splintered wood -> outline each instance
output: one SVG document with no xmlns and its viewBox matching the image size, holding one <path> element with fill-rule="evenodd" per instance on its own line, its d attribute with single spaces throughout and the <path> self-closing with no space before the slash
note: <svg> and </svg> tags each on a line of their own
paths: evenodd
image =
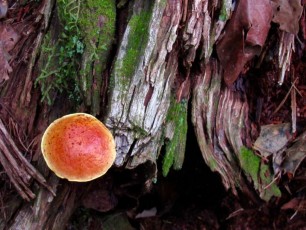
<svg viewBox="0 0 306 230">
<path fill-rule="evenodd" d="M 14 186 L 22 198 L 28 201 L 35 198 L 35 194 L 32 191 L 30 187 L 32 180 L 34 179 L 40 184 L 46 188 L 55 196 L 54 192 L 48 185 L 44 177 L 27 161 L 20 151 L 4 125 L 0 118 L 0 162 L 2 165 L 11 182 Z"/>
</svg>

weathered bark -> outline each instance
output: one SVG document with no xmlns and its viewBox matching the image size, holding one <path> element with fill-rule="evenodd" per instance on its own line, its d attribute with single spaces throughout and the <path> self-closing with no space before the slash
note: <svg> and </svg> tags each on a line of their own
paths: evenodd
<svg viewBox="0 0 306 230">
<path fill-rule="evenodd" d="M 235 90 L 231 84 L 241 72 L 246 72 L 245 63 L 261 53 L 261 62 L 268 48 L 264 46 L 270 24 L 272 9 L 268 0 L 263 0 L 253 9 L 231 17 L 233 9 L 232 1 L 166 0 L 145 0 L 121 1 L 117 6 L 113 0 L 87 1 L 76 0 L 64 1 L 43 0 L 39 4 L 28 3 L 34 13 L 21 20 L 17 17 L 0 23 L 10 30 L 11 44 L 0 48 L 15 55 L 4 64 L 10 64 L 9 78 L 0 76 L 0 122 L 0 137 L 0 162 L 14 187 L 25 201 L 13 195 L 3 196 L 3 202 L 10 204 L 0 217 L 0 229 L 64 229 L 66 223 L 88 189 L 107 183 L 109 179 L 102 178 L 89 184 L 76 184 L 61 180 L 48 170 L 42 159 L 39 147 L 41 134 L 49 123 L 63 114 L 78 111 L 89 112 L 99 117 L 111 130 L 115 138 L 117 149 L 117 156 L 114 167 L 124 171 L 143 166 L 147 172 L 142 179 L 142 185 L 148 190 L 157 176 L 157 159 L 164 156 L 162 171 L 165 176 L 171 167 L 179 170 L 183 165 L 187 130 L 187 113 L 190 106 L 193 126 L 204 160 L 210 168 L 220 174 L 225 187 L 235 194 L 241 192 L 257 204 L 261 199 L 268 201 L 273 196 L 280 196 L 278 187 L 273 183 L 274 174 L 270 168 L 272 161 L 263 161 L 250 150 L 257 133 L 255 121 L 250 119 L 250 100 L 244 87 Z M 290 64 L 294 39 L 290 31 L 282 32 L 278 57 L 281 78 Z M 111 184 L 101 192 L 110 194 L 104 204 L 111 201 L 115 192 L 119 197 L 121 192 L 111 191 L 113 185 L 117 190 L 123 187 Z M 227 49 L 233 38 L 237 42 L 238 52 L 234 55 Z M 241 19 L 246 20 L 228 37 L 226 31 Z M 263 6 L 268 15 L 257 21 L 256 15 L 260 10 Z M 109 210 L 115 207 L 114 203 L 99 210 Z M 266 32 L 262 34 L 255 29 L 265 27 Z M 214 44 L 222 48 L 213 54 Z M 166 152 L 160 157 L 163 145 Z M 238 66 L 232 65 L 242 60 Z M 225 27 L 228 20 L 233 21 Z"/>
<path fill-rule="evenodd" d="M 112 79 L 108 113 L 106 121 L 107 125 L 113 129 L 116 142 L 119 147 L 117 153 L 116 165 L 121 166 L 128 160 L 128 167 L 134 167 L 149 160 L 155 162 L 159 152 L 162 133 L 162 126 L 165 119 L 170 102 L 170 87 L 177 70 L 177 64 L 173 58 L 173 54 L 169 54 L 172 50 L 176 35 L 179 22 L 180 13 L 180 6 L 178 2 L 173 2 L 166 7 L 163 1 L 152 3 L 144 1 L 135 1 L 132 7 L 132 13 L 124 33 L 122 39 L 112 73 Z M 169 62 L 164 62 L 168 54 Z"/>
</svg>

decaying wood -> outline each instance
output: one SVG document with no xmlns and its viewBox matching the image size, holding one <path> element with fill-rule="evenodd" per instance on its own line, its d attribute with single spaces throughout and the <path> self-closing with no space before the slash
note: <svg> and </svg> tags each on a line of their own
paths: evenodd
<svg viewBox="0 0 306 230">
<path fill-rule="evenodd" d="M 70 184 L 66 183 L 60 187 L 60 189 L 56 191 L 57 196 L 53 197 L 49 192 L 44 190 L 40 190 L 34 203 L 35 204 L 26 203 L 18 210 L 18 214 L 14 218 L 9 224 L 9 229 L 63 229 L 65 228 L 65 224 L 69 219 L 73 212 L 76 207 L 76 203 L 75 200 L 78 199 L 81 193 L 81 189 L 77 186 L 73 186 Z M 52 176 L 48 182 L 53 185 L 58 183 L 59 179 L 54 176 Z"/>
<path fill-rule="evenodd" d="M 294 52 L 294 34 L 293 34 L 283 31 L 280 32 L 279 51 L 279 58 L 278 56 L 279 68 L 281 69 L 279 78 L 278 83 L 280 85 L 282 85 L 285 77 L 286 72 L 288 71 L 290 66 L 291 60 L 292 52 Z"/>
<path fill-rule="evenodd" d="M 292 129 L 292 133 L 294 133 L 295 134 L 297 130 L 297 110 L 296 93 L 296 87 L 294 86 L 295 78 L 294 70 L 292 70 L 292 73 L 291 78 L 293 83 L 292 83 L 294 88 L 293 89 L 291 92 L 291 113 Z"/>
<path fill-rule="evenodd" d="M 166 5 L 161 1 L 157 1 L 150 6 L 149 2 L 141 1 L 135 1 L 132 8 L 133 12 L 131 17 L 136 16 L 142 11 L 149 11 L 152 6 L 151 18 L 148 23 L 148 34 L 144 34 L 142 51 L 143 55 L 139 56 L 134 63 L 135 67 L 132 76 L 123 76 L 121 70 L 124 66 L 123 60 L 126 54 L 129 41 L 133 36 L 129 22 L 122 39 L 112 73 L 112 77 L 114 80 L 114 86 L 111 90 L 109 105 L 111 105 L 107 114 L 106 124 L 113 130 L 117 146 L 117 152 L 116 165 L 121 166 L 128 160 L 128 167 L 132 168 L 149 160 L 155 162 L 159 153 L 162 130 L 162 126 L 166 116 L 170 101 L 171 82 L 173 82 L 177 69 L 177 63 L 175 52 L 170 54 L 177 36 L 177 32 L 180 20 L 182 8 L 180 1 L 171 1 Z M 165 62 L 168 55 L 168 63 Z"/>
<path fill-rule="evenodd" d="M 239 37 L 239 53 L 234 49 L 230 49 L 232 38 L 227 28 L 235 26 L 242 16 L 237 13 L 232 22 L 228 24 L 234 9 L 231 1 L 182 0 L 135 0 L 120 2 L 120 9 L 112 8 L 117 12 L 117 44 L 110 38 L 105 49 L 96 54 L 101 59 L 93 59 L 93 52 L 97 51 L 104 23 L 108 23 L 103 15 L 93 19 L 99 28 L 98 37 L 91 37 L 89 32 L 84 33 L 84 52 L 77 70 L 83 101 L 78 110 L 101 115 L 107 126 L 112 130 L 117 145 L 117 157 L 114 165 L 123 169 L 134 169 L 142 165 L 149 164 L 150 174 L 144 181 L 145 187 L 149 189 L 157 172 L 157 162 L 164 142 L 174 137 L 174 123 L 166 120 L 172 103 L 185 103 L 186 109 L 190 100 L 192 123 L 204 160 L 210 168 L 220 174 L 225 187 L 237 195 L 240 191 L 255 203 L 259 203 L 261 199 L 268 200 L 275 194 L 268 189 L 274 184 L 273 175 L 269 170 L 264 171 L 264 177 L 270 179 L 262 183 L 257 177 L 260 171 L 252 175 L 243 165 L 242 148 L 251 149 L 256 126 L 250 119 L 248 91 L 243 79 L 233 86 L 232 84 L 247 67 L 249 60 L 260 53 L 268 33 L 270 26 L 261 21 L 259 25 L 264 31 L 263 35 L 256 30 L 257 16 L 261 9 L 260 4 L 246 12 L 240 12 L 245 20 L 232 35 Z M 25 202 L 19 201 L 5 210 L 8 215 L 0 216 L 0 229 L 7 227 L 14 229 L 63 229 L 74 210 L 79 205 L 83 192 L 87 189 L 85 184 L 78 185 L 61 180 L 50 173 L 42 159 L 37 139 L 51 121 L 73 109 L 67 98 L 55 90 L 52 92 L 53 100 L 50 105 L 41 101 L 41 92 L 33 85 L 42 65 L 49 55 L 39 48 L 46 39 L 46 34 L 50 35 L 51 46 L 56 44 L 64 27 L 53 0 L 43 0 L 36 13 L 19 22 L 12 23 L 12 34 L 17 40 L 6 52 L 12 52 L 26 58 L 19 60 L 17 56 L 13 60 L 0 59 L 10 66 L 7 77 L 0 79 L 0 161 L 11 182 Z M 281 82 L 290 65 L 294 49 L 294 35 L 281 30 L 278 54 Z M 31 163 L 26 160 L 17 144 L 18 136 L 8 131 L 5 125 L 10 119 L 16 121 L 26 143 L 35 142 Z M 295 78 L 291 88 L 293 124 L 296 112 Z M 263 0 L 266 14 L 264 18 L 269 24 L 271 18 L 271 11 L 269 1 Z M 301 149 L 300 153 L 304 153 L 304 148 L 299 138 L 297 144 L 287 151 L 288 155 L 293 155 L 294 148 Z M 239 60 L 241 54 L 246 55 L 238 68 L 232 66 L 232 57 L 239 56 L 234 62 Z M 261 158 L 268 159 L 259 153 L 260 157 L 254 154 L 259 167 L 268 166 Z M 301 161 L 297 161 L 296 167 L 289 170 L 288 158 L 284 161 L 287 172 L 294 174 Z M 91 11 L 84 2 L 79 12 L 87 13 Z M 12 203 L 16 196 L 11 195 L 5 202 Z M 75 1 L 76 7 L 80 7 L 81 1 Z M 243 5 L 251 2 L 236 1 Z M 227 68 L 234 68 L 229 75 Z M 110 36 L 114 36 L 115 30 L 111 30 Z M 245 46 L 246 41 L 251 42 L 250 46 Z M 5 48 L 0 42 L 0 50 Z M 26 202 L 34 198 L 34 203 Z M 268 53 L 268 47 L 263 52 Z M 246 54 L 246 47 L 250 53 Z"/>
<path fill-rule="evenodd" d="M 74 208 L 74 203 L 77 192 L 69 186 L 71 185 L 60 186 L 60 189 L 57 188 L 59 181 L 55 176 L 46 180 L 48 177 L 47 169 L 45 163 L 33 166 L 24 155 L 26 153 L 30 155 L 30 159 L 39 158 L 41 163 L 40 153 L 33 155 L 36 151 L 31 151 L 33 146 L 28 148 L 33 142 L 35 148 L 39 148 L 39 144 L 35 139 L 51 120 L 46 120 L 46 115 L 48 110 L 44 108 L 42 113 L 37 115 L 36 112 L 40 103 L 39 91 L 34 87 L 34 83 L 37 69 L 36 62 L 43 36 L 44 31 L 48 26 L 51 14 L 55 1 L 46 0 L 41 2 L 38 10 L 39 14 L 33 14 L 25 20 L 20 23 L 16 23 L 8 24 L 4 23 L 0 26 L 8 26 L 10 29 L 14 44 L 6 43 L 4 47 L 9 51 L 18 55 L 11 58 L 10 63 L 12 70 L 10 77 L 3 82 L 0 87 L 0 93 L 1 97 L 0 102 L 0 161 L 2 166 L 10 181 L 22 198 L 27 201 L 23 203 L 14 193 L 2 197 L 4 204 L 0 218 L 0 229 L 59 229 L 63 227 L 62 222 L 68 220 Z M 15 124 L 17 131 L 11 132 L 7 129 L 12 120 Z M 54 112 L 51 114 L 50 119 L 54 119 L 54 114 L 57 108 L 53 108 Z M 34 204 L 28 201 L 35 199 Z M 17 17 L 19 14 L 13 13 Z M 37 30 L 40 31 L 37 35 Z"/>
<path fill-rule="evenodd" d="M 34 194 L 29 187 L 33 179 L 34 179 L 46 188 L 55 196 L 54 192 L 47 184 L 45 179 L 27 160 L 21 153 L 7 131 L 1 119 L 0 120 L 0 161 L 11 181 L 19 193 L 25 200 L 29 201 L 35 198 L 35 194 Z"/>
<path fill-rule="evenodd" d="M 241 176 L 241 171 L 239 159 L 240 151 L 241 147 L 250 145 L 250 124 L 248 118 L 248 108 L 246 96 L 226 88 L 221 87 L 222 69 L 216 60 L 210 62 L 206 67 L 204 76 L 198 76 L 198 82 L 194 92 L 192 105 L 192 120 L 194 124 L 195 130 L 202 153 L 205 160 L 212 170 L 216 171 L 222 175 L 221 177 L 226 188 L 231 188 L 236 195 L 237 193 L 236 188 L 240 187 L 245 190 L 249 190 L 244 177 Z M 243 191 L 248 194 L 252 194 L 253 191 Z M 251 198 L 257 200 L 252 195 Z M 242 126 L 246 128 L 241 129 Z"/>
</svg>

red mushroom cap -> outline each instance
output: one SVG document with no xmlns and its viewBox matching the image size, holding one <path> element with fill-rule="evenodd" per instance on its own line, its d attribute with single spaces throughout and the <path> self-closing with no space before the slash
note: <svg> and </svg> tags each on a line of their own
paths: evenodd
<svg viewBox="0 0 306 230">
<path fill-rule="evenodd" d="M 112 165 L 116 156 L 115 143 L 111 132 L 98 119 L 91 115 L 83 113 L 76 113 L 61 117 L 49 125 L 42 138 L 41 149 L 45 160 L 48 166 L 58 177 L 67 179 L 71 181 L 83 182 L 95 179 L 105 174 Z"/>
</svg>

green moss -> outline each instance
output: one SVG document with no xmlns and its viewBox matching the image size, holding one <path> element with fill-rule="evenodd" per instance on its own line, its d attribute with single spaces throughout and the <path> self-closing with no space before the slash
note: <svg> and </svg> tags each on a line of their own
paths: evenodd
<svg viewBox="0 0 306 230">
<path fill-rule="evenodd" d="M 126 90 L 130 82 L 130 80 L 134 73 L 139 63 L 140 58 L 143 54 L 148 41 L 149 31 L 149 25 L 152 13 L 151 10 L 147 11 L 143 10 L 138 14 L 133 14 L 129 21 L 128 26 L 130 30 L 128 38 L 128 42 L 125 55 L 124 56 L 120 68 L 117 62 L 115 69 L 117 73 L 118 78 L 123 91 Z"/>
<path fill-rule="evenodd" d="M 227 18 L 229 18 L 232 5 L 232 1 L 230 0 L 222 0 L 222 2 L 219 18 L 220 20 L 225 21 L 229 19 Z"/>
<path fill-rule="evenodd" d="M 160 2 L 163 7 L 166 7 L 167 3 L 167 0 L 161 0 Z"/>
<path fill-rule="evenodd" d="M 80 1 L 70 0 L 60 0 L 56 3 L 58 4 L 57 11 L 60 20 L 60 29 L 51 26 L 49 33 L 45 37 L 42 47 L 42 52 L 40 62 L 40 66 L 41 72 L 35 82 L 35 86 L 40 85 L 42 96 L 42 100 L 47 102 L 52 105 L 54 98 L 50 97 L 55 91 L 68 93 L 68 98 L 76 104 L 80 104 L 80 91 L 77 82 L 77 75 L 80 58 L 84 47 L 80 37 L 80 32 L 77 26 L 79 15 L 79 11 Z"/>
<path fill-rule="evenodd" d="M 270 200 L 272 196 L 280 197 L 281 196 L 281 192 L 277 185 L 273 182 L 273 176 L 271 175 L 271 171 L 268 165 L 264 164 L 262 164 L 260 169 L 260 173 L 259 175 L 261 182 L 261 184 L 265 187 L 262 192 L 261 194 L 261 198 L 266 201 L 268 201 Z"/>
<path fill-rule="evenodd" d="M 100 93 L 102 82 L 103 71 L 105 70 L 110 51 L 114 40 L 115 32 L 116 10 L 116 5 L 114 0 L 101 0 L 99 1 L 87 0 L 82 2 L 82 7 L 79 22 L 80 31 L 82 30 L 85 49 L 82 59 L 80 75 L 81 82 L 80 83 L 85 99 L 86 106 L 91 106 L 91 114 L 98 114 L 100 110 L 100 102 L 101 98 Z"/>
<path fill-rule="evenodd" d="M 253 151 L 245 147 L 242 147 L 240 150 L 240 160 L 242 169 L 251 177 L 254 183 L 256 189 L 257 187 L 258 189 L 258 177 L 260 166 L 260 161 L 261 161 L 260 157 L 254 154 Z"/>
<path fill-rule="evenodd" d="M 209 168 L 213 171 L 215 171 L 218 165 L 218 164 L 214 158 L 212 157 L 211 157 L 208 162 L 208 164 Z"/>
<path fill-rule="evenodd" d="M 268 201 L 270 200 L 272 196 L 280 197 L 281 196 L 281 192 L 276 184 L 272 182 L 273 180 L 273 176 L 270 169 L 268 165 L 262 162 L 261 163 L 260 157 L 254 154 L 252 150 L 245 148 L 247 147 L 242 147 L 240 151 L 241 166 L 245 172 L 251 176 L 252 180 L 254 183 L 254 187 L 259 191 L 260 195 L 260 196 L 263 200 Z"/>
<path fill-rule="evenodd" d="M 148 134 L 144 129 L 139 126 L 138 126 L 134 124 L 133 128 L 132 128 L 134 136 L 135 134 L 134 138 L 137 139 L 147 136 Z"/>
<path fill-rule="evenodd" d="M 139 58 L 143 53 L 144 49 L 146 46 L 148 39 L 148 34 L 149 24 L 151 17 L 151 12 L 147 12 L 143 11 L 138 15 L 133 15 L 131 19 L 129 24 L 130 28 L 130 33 L 129 40 L 125 57 L 123 61 L 123 68 L 120 70 L 123 72 L 121 72 L 123 76 L 130 77 L 134 74 L 135 68 L 138 64 Z"/>
<path fill-rule="evenodd" d="M 81 89 L 84 96 L 86 105 L 91 105 L 93 115 L 99 113 L 100 100 L 100 94 L 103 72 L 105 70 L 109 53 L 112 45 L 115 34 L 116 8 L 115 1 L 111 0 L 98 0 L 100 1 L 87 0 L 83 1 L 79 0 L 57 0 L 57 10 L 60 23 L 62 29 L 56 39 L 56 44 L 51 44 L 47 40 L 44 44 L 44 52 L 46 56 L 51 57 L 51 59 L 43 62 L 48 63 L 42 69 L 42 74 L 38 77 L 37 81 L 41 86 L 43 99 L 47 99 L 51 104 L 50 92 L 56 90 L 68 92 L 69 98 L 81 98 Z"/>
<path fill-rule="evenodd" d="M 168 149 L 167 149 L 163 159 L 162 168 L 162 173 L 165 178 L 167 176 L 169 172 L 171 167 L 172 167 L 174 160 L 175 151 L 172 148 L 171 150 L 168 146 Z"/>
<path fill-rule="evenodd" d="M 167 176 L 172 165 L 174 169 L 177 170 L 181 169 L 184 161 L 186 143 L 187 131 L 187 108 L 188 104 L 186 100 L 179 103 L 172 97 L 166 120 L 167 123 L 171 123 L 174 130 L 174 134 L 171 140 L 166 143 L 166 152 L 163 160 L 162 171 L 164 176 Z"/>
<path fill-rule="evenodd" d="M 35 81 L 35 86 L 40 86 L 42 97 L 41 101 L 46 101 L 49 105 L 53 104 L 55 92 L 63 93 L 67 94 L 69 100 L 73 102 L 73 104 L 77 105 L 81 103 L 80 90 L 77 83 L 77 76 L 80 57 L 83 51 L 83 45 L 75 32 L 75 28 L 74 23 L 71 23 L 69 28 L 63 25 L 61 33 L 58 35 L 51 29 L 44 39 L 41 50 L 41 56 L 39 62 L 41 72 Z M 64 10 L 59 3 L 59 8 L 58 6 L 59 13 Z M 66 19 L 65 22 L 70 20 Z"/>
<path fill-rule="evenodd" d="M 79 21 L 79 25 L 82 30 L 84 34 L 84 41 L 88 50 L 90 50 L 91 56 L 91 61 L 100 60 L 106 61 L 107 57 L 103 54 L 108 52 L 113 42 L 114 38 L 115 28 L 116 12 L 116 8 L 115 1 L 111 0 L 103 0 L 97 1 L 91 0 L 87 0 L 82 3 L 83 6 L 81 11 L 81 15 Z"/>
</svg>

